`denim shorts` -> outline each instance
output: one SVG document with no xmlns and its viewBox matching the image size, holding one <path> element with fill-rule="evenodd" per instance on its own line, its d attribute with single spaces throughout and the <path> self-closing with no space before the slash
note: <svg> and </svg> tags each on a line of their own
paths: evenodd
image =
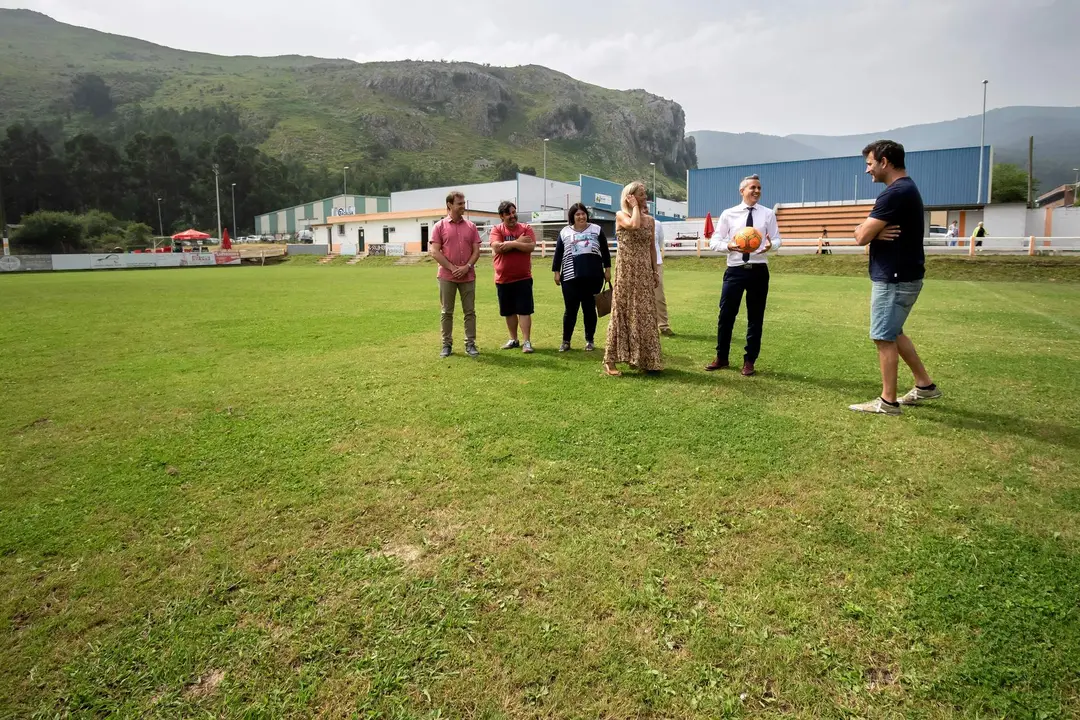
<svg viewBox="0 0 1080 720">
<path fill-rule="evenodd" d="M 909 282 L 891 283 L 872 281 L 870 331 L 871 340 L 894 341 L 903 333 L 903 326 L 922 289 L 923 280 Z"/>
</svg>

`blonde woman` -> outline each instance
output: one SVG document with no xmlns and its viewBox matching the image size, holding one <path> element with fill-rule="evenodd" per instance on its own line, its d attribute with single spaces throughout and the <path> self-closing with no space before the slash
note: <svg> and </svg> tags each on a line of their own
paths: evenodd
<svg viewBox="0 0 1080 720">
<path fill-rule="evenodd" d="M 632 182 L 624 188 L 621 195 L 621 209 L 616 216 L 616 234 L 618 241 L 615 270 L 616 270 L 610 322 L 608 327 L 604 360 L 604 372 L 611 377 L 621 375 L 615 363 L 627 363 L 644 372 L 662 371 L 661 349 L 657 324 L 654 291 L 659 282 L 654 235 L 654 219 L 642 210 L 647 207 L 646 189 L 642 182 Z"/>
</svg>

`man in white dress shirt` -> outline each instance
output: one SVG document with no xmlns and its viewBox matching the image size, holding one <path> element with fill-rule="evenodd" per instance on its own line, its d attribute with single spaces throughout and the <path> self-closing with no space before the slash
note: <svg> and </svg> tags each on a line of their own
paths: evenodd
<svg viewBox="0 0 1080 720">
<path fill-rule="evenodd" d="M 742 374 L 749 377 L 755 373 L 755 363 L 760 353 L 762 329 L 769 287 L 769 273 L 766 253 L 782 245 L 775 215 L 772 210 L 759 204 L 762 190 L 760 179 L 756 174 L 742 179 L 739 189 L 744 202 L 721 213 L 715 237 L 709 247 L 714 251 L 728 250 L 727 267 L 724 277 L 718 322 L 716 358 L 704 368 L 709 372 L 729 366 L 729 351 L 733 327 L 745 292 L 748 324 Z M 732 241 L 739 229 L 750 226 L 756 228 L 762 237 L 761 246 L 752 253 L 742 253 Z"/>
</svg>

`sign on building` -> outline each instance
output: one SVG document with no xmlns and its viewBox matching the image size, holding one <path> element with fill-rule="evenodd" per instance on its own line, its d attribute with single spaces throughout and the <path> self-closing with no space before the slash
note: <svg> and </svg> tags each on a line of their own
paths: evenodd
<svg viewBox="0 0 1080 720">
<path fill-rule="evenodd" d="M 357 214 L 355 206 L 349 206 L 341 208 L 335 208 L 331 214 L 339 217 L 344 216 L 348 216 Z"/>
<path fill-rule="evenodd" d="M 605 205 L 610 207 L 612 204 L 612 196 L 600 193 L 596 193 L 594 196 L 594 203 L 597 205 Z"/>
</svg>

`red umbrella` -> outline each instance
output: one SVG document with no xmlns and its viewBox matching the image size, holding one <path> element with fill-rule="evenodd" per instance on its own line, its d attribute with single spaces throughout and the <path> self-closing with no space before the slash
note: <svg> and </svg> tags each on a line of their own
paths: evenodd
<svg viewBox="0 0 1080 720">
<path fill-rule="evenodd" d="M 231 250 L 232 245 L 227 228 L 223 230 L 223 235 L 221 243 L 221 250 Z"/>
<path fill-rule="evenodd" d="M 172 236 L 172 239 L 177 240 L 196 240 L 209 239 L 211 235 L 192 229 L 190 229 L 176 234 Z"/>
<path fill-rule="evenodd" d="M 704 233 L 705 238 L 710 240 L 715 231 L 714 229 L 713 222 L 711 216 L 711 211 L 706 216 L 705 222 Z"/>
</svg>

